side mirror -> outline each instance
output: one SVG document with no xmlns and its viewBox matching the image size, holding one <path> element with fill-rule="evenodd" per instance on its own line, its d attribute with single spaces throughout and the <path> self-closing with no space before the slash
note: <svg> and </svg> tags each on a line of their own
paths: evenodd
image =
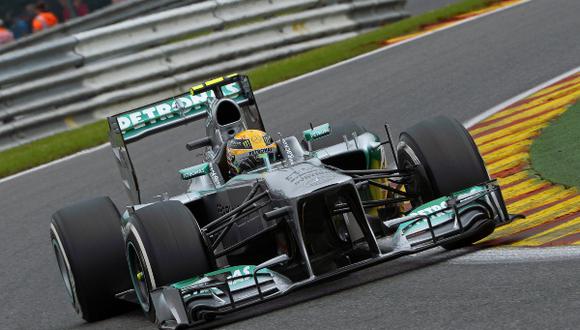
<svg viewBox="0 0 580 330">
<path fill-rule="evenodd" d="M 323 137 L 327 136 L 331 133 L 331 129 L 330 124 L 327 123 L 322 125 L 303 131 L 303 136 L 305 141 L 310 142 L 314 141 Z"/>
<path fill-rule="evenodd" d="M 187 168 L 179 170 L 179 174 L 181 175 L 182 180 L 187 180 L 204 175 L 209 174 L 210 170 L 210 166 L 209 163 L 203 163 L 198 165 L 197 165 Z"/>
</svg>

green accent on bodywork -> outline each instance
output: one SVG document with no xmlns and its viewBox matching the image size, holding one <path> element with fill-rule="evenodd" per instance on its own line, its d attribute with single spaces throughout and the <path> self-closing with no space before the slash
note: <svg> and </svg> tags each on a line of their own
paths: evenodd
<svg viewBox="0 0 580 330">
<path fill-rule="evenodd" d="M 331 133 L 331 129 L 330 124 L 326 123 L 327 124 L 320 125 L 311 129 L 307 130 L 306 129 L 303 133 L 304 140 L 308 142 L 311 142 L 323 137 L 327 136 Z"/>
<path fill-rule="evenodd" d="M 181 175 L 182 180 L 187 180 L 200 176 L 208 174 L 210 171 L 210 167 L 208 163 L 203 163 L 198 165 L 197 165 L 187 168 L 179 170 L 179 174 Z"/>
<path fill-rule="evenodd" d="M 379 148 L 371 148 L 371 149 L 367 151 L 368 156 L 369 160 L 369 169 L 381 169 L 381 152 Z"/>
<path fill-rule="evenodd" d="M 380 141 L 377 135 L 367 131 L 366 133 L 362 134 L 357 137 L 357 145 L 364 153 L 367 165 L 367 169 L 381 169 L 382 165 L 382 148 L 380 148 Z M 385 199 L 386 195 L 384 190 L 378 187 L 373 186 L 369 186 L 367 190 L 359 190 L 362 199 L 372 199 L 376 200 Z M 373 216 L 378 216 L 378 209 L 383 207 L 374 207 L 366 211 Z M 387 180 L 383 179 L 376 179 L 375 181 L 382 183 L 387 184 Z"/>
<path fill-rule="evenodd" d="M 372 134 L 374 140 L 366 145 L 366 148 L 363 148 L 366 158 L 369 169 L 378 169 L 381 167 L 382 153 L 380 146 L 380 141 L 379 137 L 374 134 L 370 132 L 366 132 Z"/>
<path fill-rule="evenodd" d="M 116 117 L 120 129 L 125 140 L 136 137 L 150 130 L 173 122 L 182 121 L 205 112 L 209 113 L 209 106 L 217 97 L 215 91 L 211 89 L 195 94 L 186 93 L 140 108 L 134 110 L 130 112 L 121 114 Z M 238 82 L 233 82 L 219 87 L 224 98 L 229 98 L 240 104 L 245 99 L 242 90 Z"/>
<path fill-rule="evenodd" d="M 151 129 L 173 122 L 186 119 L 209 110 L 209 103 L 216 98 L 215 94 L 212 89 L 203 93 L 194 95 L 187 93 L 158 102 L 149 106 L 137 109 L 129 113 L 122 114 L 116 117 L 124 139 L 126 140 L 137 136 Z"/>
<path fill-rule="evenodd" d="M 241 90 L 242 90 L 238 82 L 234 82 L 223 86 L 221 86 L 221 91 L 223 95 L 223 97 L 230 98 L 236 100 L 240 97 L 241 97 Z"/>
<path fill-rule="evenodd" d="M 450 210 L 439 212 L 439 211 L 447 207 L 447 201 L 450 197 L 442 197 L 424 204 L 412 210 L 408 215 L 424 215 L 429 216 L 433 225 L 435 226 L 448 220 L 454 213 Z M 398 228 L 404 232 L 415 229 L 418 227 L 428 227 L 428 223 L 424 218 L 419 220 L 414 220 L 401 224 Z M 476 186 L 454 193 L 450 196 L 460 199 L 472 194 L 481 192 L 485 190 L 485 186 Z"/>
<path fill-rule="evenodd" d="M 182 289 L 186 287 L 191 286 L 199 281 L 202 277 L 195 277 L 188 279 L 187 279 L 170 285 L 174 288 L 178 289 Z"/>
<path fill-rule="evenodd" d="M 204 274 L 204 276 L 199 276 L 188 279 L 170 285 L 174 288 L 181 289 L 208 281 L 210 277 L 222 274 L 229 273 L 228 278 L 237 277 L 244 275 L 247 275 L 247 277 L 228 282 L 231 290 L 235 290 L 254 282 L 252 275 L 256 267 L 252 265 L 240 265 L 236 266 L 232 266 L 224 268 L 208 273 Z M 266 268 L 258 270 L 257 274 L 264 275 L 271 275 L 271 271 Z M 212 288 L 212 289 L 219 290 L 216 288 Z"/>
</svg>

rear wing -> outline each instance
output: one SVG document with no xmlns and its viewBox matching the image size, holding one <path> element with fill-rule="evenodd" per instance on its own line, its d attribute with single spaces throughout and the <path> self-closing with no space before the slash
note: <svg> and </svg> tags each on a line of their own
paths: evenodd
<svg viewBox="0 0 580 330">
<path fill-rule="evenodd" d="M 147 136 L 178 126 L 206 118 L 209 114 L 209 107 L 212 101 L 226 97 L 234 100 L 238 103 L 255 102 L 253 93 L 247 77 L 235 74 L 225 77 L 220 77 L 192 87 L 189 92 L 156 102 L 142 107 L 117 114 L 108 118 L 111 135 L 112 133 L 120 136 L 115 138 L 111 137 L 111 142 L 120 138 L 127 144 L 141 139 Z"/>
<path fill-rule="evenodd" d="M 185 93 L 108 117 L 109 133 L 110 142 L 118 165 L 121 172 L 122 180 L 132 202 L 136 204 L 141 204 L 141 195 L 133 164 L 131 160 L 127 146 L 148 136 L 199 120 L 206 119 L 211 119 L 211 112 L 210 105 L 216 100 L 224 98 L 232 99 L 241 106 L 250 106 L 257 109 L 253 92 L 248 77 L 243 75 L 235 74 L 210 80 L 192 87 L 189 92 Z"/>
</svg>

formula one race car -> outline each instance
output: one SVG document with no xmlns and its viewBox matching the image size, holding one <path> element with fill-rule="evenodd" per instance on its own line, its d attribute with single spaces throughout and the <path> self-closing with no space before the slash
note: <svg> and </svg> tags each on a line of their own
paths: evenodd
<svg viewBox="0 0 580 330">
<path fill-rule="evenodd" d="M 300 138 L 290 136 L 271 141 L 276 147 L 276 157 L 264 160 L 260 167 L 234 175 L 228 168 L 226 145 L 239 132 L 250 129 L 265 130 L 248 78 L 241 75 L 231 75 L 194 86 L 190 92 L 108 118 L 111 145 L 132 203 L 121 216 L 109 198 L 101 197 L 61 209 L 53 215 L 50 231 L 51 241 L 67 291 L 77 312 L 87 321 L 94 321 L 125 311 L 127 303 L 140 306 L 146 315 L 162 329 L 177 329 L 212 320 L 217 316 L 272 299 L 319 280 L 439 246 L 450 249 L 466 246 L 491 234 L 495 228 L 514 219 L 507 212 L 499 187 L 488 175 L 481 157 L 470 135 L 457 121 L 442 117 L 426 120 L 406 130 L 395 145 L 385 124 L 384 140 L 354 124 L 332 127 L 328 124 L 307 128 Z M 185 193 L 172 197 L 162 194 L 157 202 L 144 203 L 127 145 L 153 134 L 199 120 L 205 120 L 206 137 L 186 143 L 187 150 L 204 150 L 205 162 L 180 170 L 176 175 L 191 183 Z"/>
</svg>

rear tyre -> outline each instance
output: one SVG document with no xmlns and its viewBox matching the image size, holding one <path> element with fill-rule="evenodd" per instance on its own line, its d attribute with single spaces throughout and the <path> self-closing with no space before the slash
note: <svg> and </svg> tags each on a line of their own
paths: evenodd
<svg viewBox="0 0 580 330">
<path fill-rule="evenodd" d="M 51 243 L 55 253 L 61 276 L 74 308 L 86 321 L 92 322 L 127 311 L 131 304 L 115 299 L 115 294 L 128 290 L 131 286 L 128 270 L 124 254 L 124 245 L 120 222 L 120 216 L 115 206 L 108 197 L 101 197 L 82 202 L 58 211 L 53 215 L 50 230 Z"/>
<path fill-rule="evenodd" d="M 200 229 L 194 216 L 183 204 L 177 201 L 163 201 L 138 210 L 129 222 L 126 229 L 126 255 L 131 280 L 140 304 L 144 312 L 151 321 L 155 321 L 155 310 L 149 293 L 154 289 L 209 272 L 213 269 L 212 262 L 202 237 Z"/>
<path fill-rule="evenodd" d="M 400 140 L 397 150 L 399 165 L 402 169 L 417 166 L 417 174 L 414 181 L 406 186 L 407 192 L 418 194 L 417 204 L 421 204 L 429 201 L 482 183 L 489 180 L 489 176 L 482 158 L 472 138 L 467 131 L 458 121 L 443 116 L 439 116 L 421 122 L 409 128 L 400 135 Z M 442 246 L 447 249 L 453 249 L 466 246 L 490 234 L 494 228 L 486 225 L 480 230 L 458 241 Z"/>
</svg>

